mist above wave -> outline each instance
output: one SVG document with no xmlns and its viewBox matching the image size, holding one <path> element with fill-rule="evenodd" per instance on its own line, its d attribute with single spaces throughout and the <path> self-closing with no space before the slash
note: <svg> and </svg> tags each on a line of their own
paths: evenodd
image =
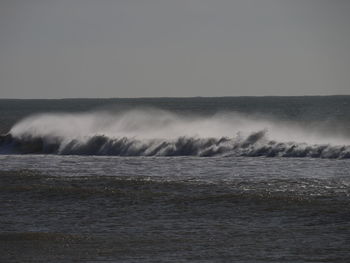
<svg viewBox="0 0 350 263">
<path fill-rule="evenodd" d="M 295 123 L 284 122 L 263 117 L 252 116 L 235 113 L 220 113 L 210 116 L 185 116 L 154 109 L 144 109 L 128 111 L 120 113 L 104 112 L 96 112 L 69 114 L 42 114 L 29 117 L 16 124 L 10 131 L 10 138 L 0 140 L 0 148 L 22 153 L 90 154 L 99 155 L 143 155 L 147 156 L 152 155 L 168 156 L 185 155 L 203 156 L 226 155 L 263 156 L 281 156 L 339 158 L 350 158 L 350 144 L 348 138 L 326 136 L 319 130 L 306 129 Z"/>
</svg>

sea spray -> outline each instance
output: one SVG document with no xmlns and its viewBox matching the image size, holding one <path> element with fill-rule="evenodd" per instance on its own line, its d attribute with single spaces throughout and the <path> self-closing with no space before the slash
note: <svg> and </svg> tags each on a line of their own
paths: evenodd
<svg viewBox="0 0 350 263">
<path fill-rule="evenodd" d="M 321 131 L 306 129 L 295 123 L 290 123 L 266 117 L 240 114 L 234 112 L 218 113 L 211 116 L 184 116 L 161 110 L 151 109 L 133 110 L 120 113 L 103 112 L 44 114 L 31 116 L 17 123 L 11 130 L 9 135 L 0 137 L 0 153 L 35 153 L 89 155 L 144 156 L 245 156 L 339 158 L 350 158 L 350 141 L 346 138 L 325 136 Z"/>
</svg>

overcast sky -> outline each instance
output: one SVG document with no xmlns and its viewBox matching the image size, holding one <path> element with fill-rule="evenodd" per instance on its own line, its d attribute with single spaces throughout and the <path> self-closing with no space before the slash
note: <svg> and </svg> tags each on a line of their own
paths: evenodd
<svg viewBox="0 0 350 263">
<path fill-rule="evenodd" d="M 350 0 L 243 0 L 239 1 L 201 0 L 53 0 L 0 0 L 0 98 L 128 97 L 205 96 L 312 95 L 350 94 Z"/>
</svg>

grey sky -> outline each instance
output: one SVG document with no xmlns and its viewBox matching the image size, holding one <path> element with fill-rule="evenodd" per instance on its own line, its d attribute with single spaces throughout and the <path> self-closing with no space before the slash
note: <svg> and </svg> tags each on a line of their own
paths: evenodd
<svg viewBox="0 0 350 263">
<path fill-rule="evenodd" d="M 239 1 L 177 0 L 115 0 L 0 0 L 0 98 L 53 98 L 76 97 L 139 97 L 184 96 L 306 95 L 350 94 L 350 0 L 243 0 Z"/>
</svg>

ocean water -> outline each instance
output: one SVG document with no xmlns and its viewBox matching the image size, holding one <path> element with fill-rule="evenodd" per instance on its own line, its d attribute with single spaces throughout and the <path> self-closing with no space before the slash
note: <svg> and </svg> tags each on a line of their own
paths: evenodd
<svg viewBox="0 0 350 263">
<path fill-rule="evenodd" d="M 255 97 L 114 99 L 37 100 L 0 100 L 0 262 L 252 262 L 350 262 L 350 96 L 332 96 L 328 97 Z"/>
</svg>

